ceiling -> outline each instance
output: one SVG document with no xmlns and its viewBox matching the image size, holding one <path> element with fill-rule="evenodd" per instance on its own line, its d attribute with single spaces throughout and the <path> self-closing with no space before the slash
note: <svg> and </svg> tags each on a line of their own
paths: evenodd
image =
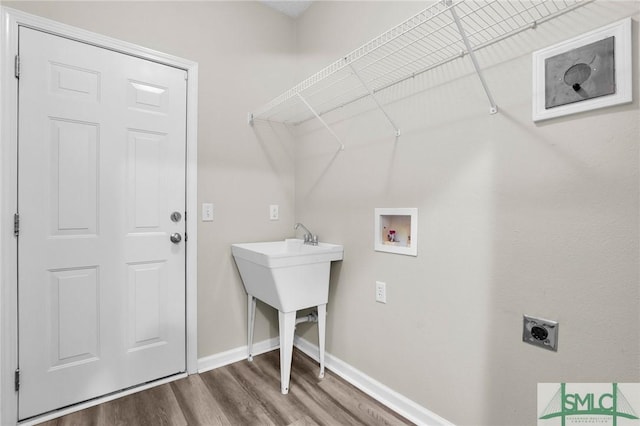
<svg viewBox="0 0 640 426">
<path fill-rule="evenodd" d="M 283 1 L 265 0 L 261 0 L 264 4 L 280 12 L 293 18 L 296 18 L 302 14 L 311 4 L 313 0 L 295 0 Z"/>
</svg>

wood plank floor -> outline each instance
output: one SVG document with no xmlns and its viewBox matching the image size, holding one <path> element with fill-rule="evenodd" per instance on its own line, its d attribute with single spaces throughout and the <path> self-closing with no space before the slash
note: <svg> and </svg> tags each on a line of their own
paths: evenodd
<svg viewBox="0 0 640 426">
<path fill-rule="evenodd" d="M 411 425 L 412 423 L 382 405 L 328 370 L 322 380 L 317 378 L 319 368 L 317 363 L 294 348 L 290 389 L 288 396 L 280 394 L 279 351 L 275 350 L 255 357 L 253 362 L 243 361 L 134 394 L 40 424 L 47 426 L 65 426 L 172 425 L 279 425 L 302 426 L 325 425 Z"/>
</svg>

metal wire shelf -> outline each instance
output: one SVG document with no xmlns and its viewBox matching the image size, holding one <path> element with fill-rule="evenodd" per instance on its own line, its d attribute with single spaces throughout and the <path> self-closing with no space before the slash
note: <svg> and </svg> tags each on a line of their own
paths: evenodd
<svg viewBox="0 0 640 426">
<path fill-rule="evenodd" d="M 339 139 L 321 118 L 325 114 L 371 95 L 384 113 L 384 108 L 377 99 L 377 94 L 382 91 L 449 62 L 466 56 L 470 57 L 489 100 L 491 114 L 497 112 L 497 107 L 485 82 L 475 57 L 474 52 L 575 9 L 593 0 L 542 0 L 520 1 L 488 0 L 483 1 L 467 0 L 441 0 L 346 55 L 290 89 L 250 114 L 249 121 L 264 120 L 296 125 L 316 117 Z M 385 112 L 390 123 L 399 135 L 399 129 Z"/>
</svg>

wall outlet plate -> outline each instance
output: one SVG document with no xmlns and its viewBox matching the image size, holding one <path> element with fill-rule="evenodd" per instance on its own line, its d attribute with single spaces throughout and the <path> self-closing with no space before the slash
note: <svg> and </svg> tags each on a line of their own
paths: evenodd
<svg viewBox="0 0 640 426">
<path fill-rule="evenodd" d="M 559 326 L 558 322 L 526 315 L 523 315 L 523 342 L 538 346 L 551 351 L 557 351 L 558 337 L 558 330 Z"/>
<path fill-rule="evenodd" d="M 274 220 L 279 220 L 279 205 L 274 204 L 269 206 L 269 219 L 273 221 Z"/>
<path fill-rule="evenodd" d="M 376 292 L 375 296 L 376 302 L 382 303 L 386 303 L 386 282 L 376 281 Z"/>
</svg>

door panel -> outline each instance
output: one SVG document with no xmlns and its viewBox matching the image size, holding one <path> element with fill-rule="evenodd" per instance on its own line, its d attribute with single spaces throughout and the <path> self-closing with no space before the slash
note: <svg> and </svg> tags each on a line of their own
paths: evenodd
<svg viewBox="0 0 640 426">
<path fill-rule="evenodd" d="M 129 351 L 144 349 L 150 345 L 159 345 L 166 344 L 166 329 L 161 320 L 161 315 L 167 302 L 163 296 L 167 284 L 166 275 L 166 262 L 151 262 L 147 263 L 129 265 L 129 304 L 131 311 L 129 317 L 131 321 L 129 325 L 130 341 Z"/>
<path fill-rule="evenodd" d="M 50 297 L 51 315 L 50 319 L 51 329 L 51 367 L 57 369 L 64 368 L 79 362 L 89 362 L 99 360 L 99 307 L 98 274 L 97 267 L 93 267 L 50 271 Z"/>
<path fill-rule="evenodd" d="M 166 135 L 147 133 L 135 130 L 129 130 L 128 137 L 129 141 L 127 186 L 130 190 L 128 196 L 129 203 L 132 207 L 130 221 L 132 232 L 157 232 L 160 224 L 160 217 L 166 210 L 168 206 L 163 204 L 163 197 L 162 178 L 163 172 L 160 161 L 162 145 L 166 142 Z"/>
<path fill-rule="evenodd" d="M 99 126 L 95 123 L 74 122 L 50 118 L 50 161 L 49 168 L 51 172 L 50 178 L 51 235 L 65 235 L 96 234 L 98 219 L 98 198 L 96 189 L 98 181 L 99 149 L 98 144 Z"/>
<path fill-rule="evenodd" d="M 21 374 L 18 415 L 23 419 L 185 370 L 185 245 L 170 243 L 169 236 L 176 231 L 184 236 L 185 220 L 174 223 L 169 218 L 173 211 L 185 212 L 186 71 L 30 29 L 21 27 L 19 46 L 22 68 L 19 84 L 19 179 L 18 198 L 21 227 L 18 246 L 19 296 L 19 359 Z"/>
</svg>

